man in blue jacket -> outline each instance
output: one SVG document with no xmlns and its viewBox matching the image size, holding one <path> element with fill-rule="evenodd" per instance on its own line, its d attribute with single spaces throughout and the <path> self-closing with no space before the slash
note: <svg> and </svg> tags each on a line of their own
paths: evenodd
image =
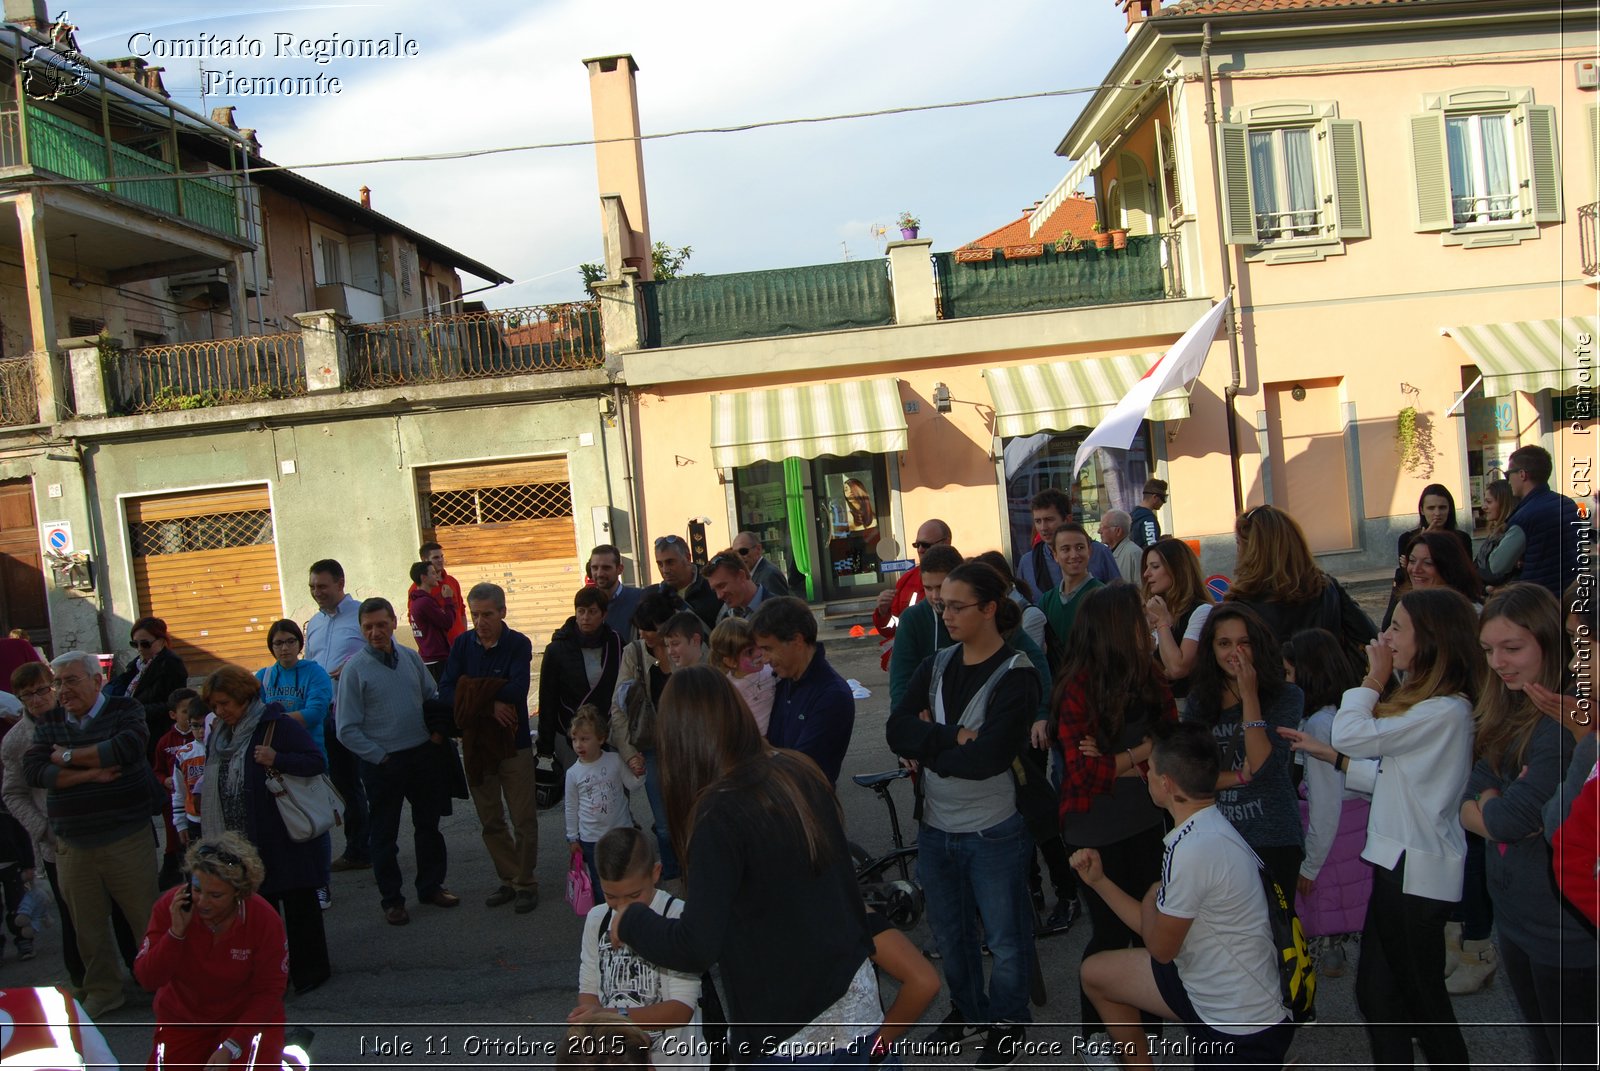
<svg viewBox="0 0 1600 1071">
<path fill-rule="evenodd" d="M 756 645 L 779 679 L 767 732 L 767 740 L 775 746 L 800 751 L 813 759 L 831 783 L 836 783 L 853 731 L 856 705 L 850 687 L 827 662 L 822 646 L 817 643 L 816 619 L 806 603 L 792 596 L 764 600 L 750 622 Z"/>
<path fill-rule="evenodd" d="M 487 757 L 468 753 L 468 769 L 483 765 L 481 782 L 467 786 L 482 826 L 482 837 L 500 882 L 484 903 L 491 908 L 515 901 L 515 913 L 529 913 L 537 907 L 539 897 L 535 869 L 538 846 L 535 764 L 528 708 L 532 652 L 530 638 L 506 626 L 505 592 L 500 586 L 486 582 L 475 585 L 467 594 L 468 611 L 473 627 L 454 641 L 439 684 L 439 699 L 454 705 L 462 681 L 491 678 L 503 681 L 486 714 L 513 738 L 505 753 Z M 481 734 L 464 737 L 464 748 L 477 748 Z"/>
<path fill-rule="evenodd" d="M 1579 554 L 1579 527 L 1588 523 L 1579 517 L 1575 502 L 1548 487 L 1554 466 L 1550 454 L 1539 446 L 1524 446 L 1511 453 L 1505 474 L 1512 491 L 1520 500 L 1508 520 L 1506 535 L 1490 556 L 1490 572 L 1505 576 L 1520 558 L 1523 566 L 1519 579 L 1543 586 L 1559 597 L 1577 573 Z"/>
</svg>

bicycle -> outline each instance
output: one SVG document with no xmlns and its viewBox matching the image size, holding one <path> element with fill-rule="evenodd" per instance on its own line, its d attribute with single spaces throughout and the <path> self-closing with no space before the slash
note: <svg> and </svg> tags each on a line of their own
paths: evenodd
<svg viewBox="0 0 1600 1071">
<path fill-rule="evenodd" d="M 924 908 L 923 890 L 913 876 L 912 863 L 918 853 L 917 845 L 905 843 L 891 789 L 895 782 L 910 776 L 910 770 L 898 768 L 880 773 L 854 775 L 851 780 L 859 786 L 872 789 L 888 808 L 893 847 L 882 856 L 874 856 L 854 841 L 847 844 L 865 903 L 869 909 L 876 909 L 899 929 L 911 929 L 921 919 Z M 884 878 L 891 867 L 899 873 L 897 878 Z"/>
</svg>

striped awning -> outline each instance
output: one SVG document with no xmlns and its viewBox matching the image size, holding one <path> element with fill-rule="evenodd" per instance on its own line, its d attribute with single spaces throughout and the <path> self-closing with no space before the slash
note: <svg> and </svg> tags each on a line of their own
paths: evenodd
<svg viewBox="0 0 1600 1071">
<path fill-rule="evenodd" d="M 1030 435 L 1044 431 L 1064 431 L 1076 427 L 1094 427 L 1162 356 L 1161 352 L 987 369 L 983 372 L 995 405 L 995 434 L 1002 438 Z M 1149 420 L 1178 420 L 1190 415 L 1187 389 L 1177 389 L 1156 397 L 1148 413 Z"/>
<path fill-rule="evenodd" d="M 1578 354 L 1591 352 L 1597 337 L 1597 317 L 1564 318 L 1447 327 L 1446 332 L 1459 343 L 1483 374 L 1485 397 L 1498 397 L 1518 391 L 1536 392 L 1548 388 L 1559 392 L 1579 382 Z"/>
<path fill-rule="evenodd" d="M 762 461 L 776 461 L 789 457 L 843 456 L 858 452 L 889 453 L 907 449 L 907 430 L 897 379 L 884 378 L 840 383 L 711 395 L 711 440 L 713 464 L 719 467 L 739 467 Z"/>
</svg>

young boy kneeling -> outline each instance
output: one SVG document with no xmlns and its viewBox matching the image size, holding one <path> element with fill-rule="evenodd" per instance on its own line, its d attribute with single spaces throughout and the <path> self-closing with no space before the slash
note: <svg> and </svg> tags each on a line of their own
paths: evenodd
<svg viewBox="0 0 1600 1071">
<path fill-rule="evenodd" d="M 1185 1024 L 1188 1038 L 1171 1048 L 1198 1066 L 1280 1066 L 1293 1035 L 1283 1004 L 1266 900 L 1255 854 L 1212 803 L 1220 760 L 1210 729 L 1184 723 L 1159 730 L 1150 759 L 1149 791 L 1153 801 L 1171 814 L 1176 828 L 1164 838 L 1163 881 L 1151 886 L 1141 903 L 1107 879 L 1094 849 L 1078 850 L 1070 860 L 1082 879 L 1144 941 L 1145 948 L 1101 952 L 1083 961 L 1081 984 L 1105 1022 L 1116 1054 L 1126 1066 L 1152 1067 L 1139 1012 L 1147 1012 Z"/>
<path fill-rule="evenodd" d="M 610 938 L 612 913 L 629 903 L 642 903 L 664 918 L 679 918 L 685 904 L 656 886 L 662 870 L 653 836 L 627 825 L 605 833 L 594 846 L 595 865 L 604 899 L 587 914 L 581 948 L 578 1006 L 569 1013 L 568 1023 L 582 1021 L 597 1008 L 613 1009 L 651 1034 L 651 1062 L 657 1066 L 708 1067 L 710 1053 L 703 1042 L 699 1006 L 701 979 L 661 968 L 641 958 L 627 946 L 613 947 Z"/>
</svg>

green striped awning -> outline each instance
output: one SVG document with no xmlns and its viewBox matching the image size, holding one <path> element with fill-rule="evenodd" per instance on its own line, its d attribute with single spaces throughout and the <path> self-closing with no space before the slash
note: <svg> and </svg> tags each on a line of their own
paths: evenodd
<svg viewBox="0 0 1600 1071">
<path fill-rule="evenodd" d="M 843 456 L 858 452 L 887 453 L 907 450 L 907 431 L 897 379 L 887 378 L 715 395 L 711 395 L 711 440 L 713 464 L 719 467 L 739 467 L 762 461 L 778 461 L 788 457 L 808 459 L 826 455 Z"/>
<path fill-rule="evenodd" d="M 996 407 L 995 434 L 1003 438 L 1096 425 L 1162 356 L 1161 352 L 1093 359 L 985 369 L 984 374 Z M 1147 417 L 1152 421 L 1184 419 L 1190 414 L 1187 389 L 1178 388 L 1155 398 Z"/>
<path fill-rule="evenodd" d="M 1518 391 L 1536 392 L 1548 388 L 1559 392 L 1579 382 L 1578 353 L 1591 351 L 1597 336 L 1597 317 L 1563 318 L 1448 327 L 1445 331 L 1459 343 L 1483 374 L 1485 397 L 1498 397 Z M 1581 345 L 1579 335 L 1587 336 Z"/>
</svg>

